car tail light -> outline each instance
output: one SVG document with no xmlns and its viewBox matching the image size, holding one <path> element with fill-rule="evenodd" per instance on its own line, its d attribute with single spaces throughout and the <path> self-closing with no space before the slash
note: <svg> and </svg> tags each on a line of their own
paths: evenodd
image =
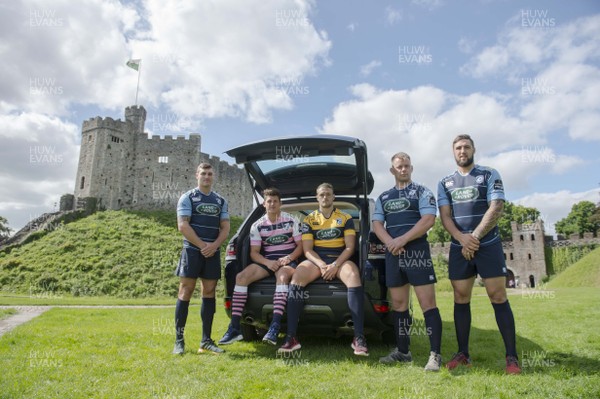
<svg viewBox="0 0 600 399">
<path fill-rule="evenodd" d="M 225 300 L 224 302 L 224 306 L 226 310 L 230 310 L 232 305 L 232 301 L 230 300 Z"/>
<path fill-rule="evenodd" d="M 388 304 L 374 304 L 373 306 L 376 313 L 388 313 L 390 310 L 390 308 Z"/>
<path fill-rule="evenodd" d="M 227 245 L 226 252 L 226 260 L 235 260 L 236 258 L 236 251 L 235 247 L 233 243 L 231 243 Z"/>
</svg>

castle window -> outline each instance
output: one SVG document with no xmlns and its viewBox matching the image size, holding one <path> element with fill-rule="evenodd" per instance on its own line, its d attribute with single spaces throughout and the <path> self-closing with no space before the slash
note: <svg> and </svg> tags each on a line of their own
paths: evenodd
<svg viewBox="0 0 600 399">
<path fill-rule="evenodd" d="M 158 159 L 158 163 L 166 163 L 164 164 L 168 163 L 168 156 L 159 156 Z"/>
<path fill-rule="evenodd" d="M 535 235 L 533 234 L 531 234 L 531 240 L 534 241 L 535 241 Z"/>
<path fill-rule="evenodd" d="M 83 189 L 84 187 L 85 178 L 83 175 L 81 178 L 80 189 Z"/>
<path fill-rule="evenodd" d="M 91 142 L 92 141 L 92 137 L 91 133 L 88 137 L 88 141 Z"/>
<path fill-rule="evenodd" d="M 528 254 L 528 259 L 531 260 L 532 259 L 531 254 Z"/>
<path fill-rule="evenodd" d="M 524 237 L 522 233 L 520 236 L 520 241 L 524 241 Z"/>
<path fill-rule="evenodd" d="M 504 260 L 506 260 L 507 256 L 506 258 L 506 253 L 504 253 Z"/>
<path fill-rule="evenodd" d="M 119 143 L 123 141 L 123 140 L 115 136 L 111 136 L 111 141 L 117 143 Z"/>
<path fill-rule="evenodd" d="M 510 253 L 510 259 L 511 261 L 515 259 L 514 258 L 513 253 Z"/>
</svg>

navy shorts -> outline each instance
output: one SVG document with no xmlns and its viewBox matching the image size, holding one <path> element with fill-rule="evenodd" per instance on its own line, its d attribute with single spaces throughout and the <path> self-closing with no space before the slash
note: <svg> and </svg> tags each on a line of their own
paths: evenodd
<svg viewBox="0 0 600 399">
<path fill-rule="evenodd" d="M 220 251 L 217 251 L 213 256 L 208 258 L 204 257 L 198 249 L 190 247 L 183 247 L 177 269 L 175 274 L 180 277 L 197 278 L 212 280 L 217 280 L 221 278 L 221 262 Z"/>
<path fill-rule="evenodd" d="M 255 262 L 253 263 L 257 264 L 260 267 L 268 272 L 270 276 L 274 276 L 275 274 L 275 272 L 274 272 L 265 265 Z M 289 266 L 295 269 L 297 269 L 296 268 L 298 264 L 296 261 L 291 261 L 290 263 L 285 266 Z"/>
<path fill-rule="evenodd" d="M 393 255 L 388 251 L 386 251 L 386 287 L 401 287 L 408 283 L 414 286 L 418 286 L 436 283 L 437 281 L 430 253 L 429 243 L 426 241 L 405 246 L 405 251 L 398 255 Z"/>
<path fill-rule="evenodd" d="M 449 256 L 449 279 L 454 280 L 461 280 L 470 278 L 478 274 L 483 278 L 489 278 L 507 276 L 507 270 L 501 240 L 485 246 L 480 246 L 479 250 L 475 252 L 474 258 L 470 261 L 466 260 L 462 254 L 462 246 L 458 245 L 451 245 Z"/>
</svg>

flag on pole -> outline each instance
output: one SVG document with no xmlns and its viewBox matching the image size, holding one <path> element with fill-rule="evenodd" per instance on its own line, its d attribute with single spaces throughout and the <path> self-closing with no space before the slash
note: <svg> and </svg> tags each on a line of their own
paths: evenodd
<svg viewBox="0 0 600 399">
<path fill-rule="evenodd" d="M 140 62 L 141 64 L 141 59 L 130 59 L 126 64 L 127 66 L 137 71 L 139 70 Z"/>
</svg>

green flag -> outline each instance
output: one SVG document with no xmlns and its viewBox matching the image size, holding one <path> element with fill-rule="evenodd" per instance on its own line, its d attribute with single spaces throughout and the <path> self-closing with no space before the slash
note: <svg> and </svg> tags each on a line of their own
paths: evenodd
<svg viewBox="0 0 600 399">
<path fill-rule="evenodd" d="M 127 66 L 137 71 L 139 70 L 140 62 L 141 64 L 141 59 L 130 59 L 126 64 Z"/>
</svg>

